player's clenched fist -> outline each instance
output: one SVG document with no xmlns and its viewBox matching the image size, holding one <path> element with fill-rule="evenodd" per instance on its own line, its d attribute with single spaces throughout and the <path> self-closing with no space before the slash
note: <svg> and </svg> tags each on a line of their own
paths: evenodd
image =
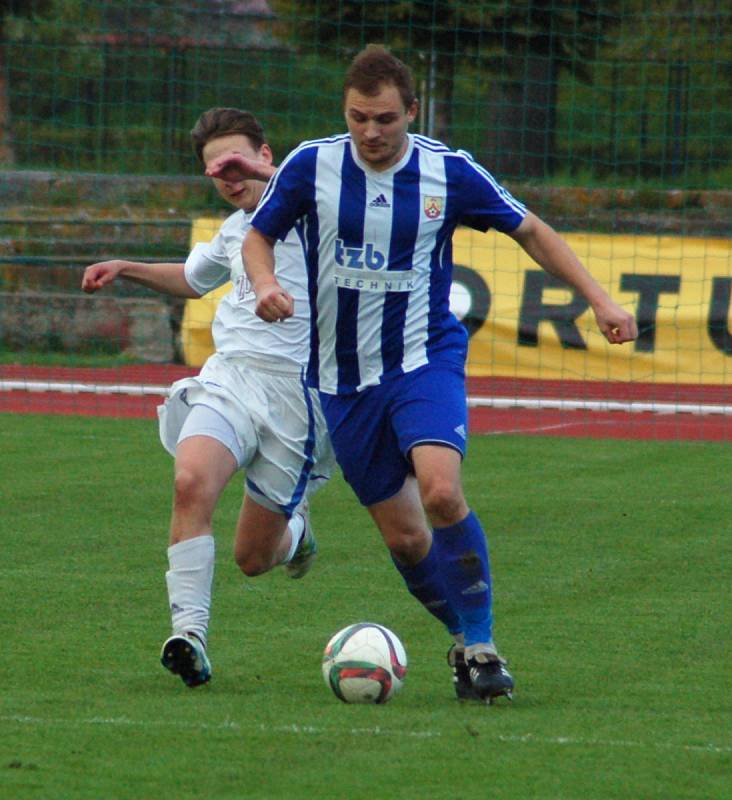
<svg viewBox="0 0 732 800">
<path fill-rule="evenodd" d="M 81 287 L 84 292 L 89 293 L 93 293 L 115 280 L 123 266 L 122 262 L 118 261 L 106 261 L 93 264 L 85 269 L 82 279 Z"/>
<path fill-rule="evenodd" d="M 635 340 L 638 336 L 637 324 L 633 315 L 612 301 L 608 301 L 603 307 L 595 307 L 595 313 L 598 326 L 609 343 L 614 344 L 620 344 Z"/>
<path fill-rule="evenodd" d="M 255 311 L 260 318 L 268 322 L 273 322 L 283 320 L 293 315 L 294 309 L 294 302 L 292 296 L 277 283 L 269 283 L 261 287 L 256 287 L 256 293 L 257 299 Z"/>
</svg>

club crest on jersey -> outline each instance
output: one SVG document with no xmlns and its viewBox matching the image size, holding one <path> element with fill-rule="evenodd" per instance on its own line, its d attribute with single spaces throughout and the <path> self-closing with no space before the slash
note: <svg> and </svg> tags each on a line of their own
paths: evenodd
<svg viewBox="0 0 732 800">
<path fill-rule="evenodd" d="M 440 217 L 443 210 L 444 198 L 435 196 L 425 196 L 423 209 L 426 216 L 430 219 L 436 219 Z"/>
</svg>

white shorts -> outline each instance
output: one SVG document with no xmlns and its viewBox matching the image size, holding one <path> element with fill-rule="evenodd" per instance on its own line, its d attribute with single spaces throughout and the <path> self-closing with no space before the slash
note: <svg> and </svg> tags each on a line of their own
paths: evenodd
<svg viewBox="0 0 732 800">
<path fill-rule="evenodd" d="M 307 387 L 297 367 L 250 357 L 225 357 L 215 353 L 206 362 L 198 376 L 178 381 L 171 386 L 169 397 L 158 409 L 160 439 L 167 451 L 175 456 L 178 441 L 193 435 L 206 435 L 218 439 L 231 450 L 240 468 L 246 469 L 247 493 L 261 505 L 289 517 L 297 507 L 328 480 L 335 462 L 317 392 Z M 226 421 L 220 425 L 209 415 L 200 431 L 196 425 L 184 425 L 192 407 L 198 405 L 207 406 Z"/>
</svg>

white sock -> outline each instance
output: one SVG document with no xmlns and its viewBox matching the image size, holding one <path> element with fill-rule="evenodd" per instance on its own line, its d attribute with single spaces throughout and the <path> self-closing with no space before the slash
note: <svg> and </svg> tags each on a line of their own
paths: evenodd
<svg viewBox="0 0 732 800">
<path fill-rule="evenodd" d="M 283 563 L 289 563 L 294 555 L 300 542 L 305 526 L 305 521 L 303 517 L 300 513 L 295 513 L 289 521 L 287 531 L 290 536 L 290 543 L 288 551 Z"/>
<path fill-rule="evenodd" d="M 169 547 L 167 552 L 170 568 L 166 573 L 173 634 L 194 633 L 206 646 L 211 600 L 211 589 L 214 569 L 215 547 L 213 535 L 208 534 L 179 542 Z"/>
</svg>

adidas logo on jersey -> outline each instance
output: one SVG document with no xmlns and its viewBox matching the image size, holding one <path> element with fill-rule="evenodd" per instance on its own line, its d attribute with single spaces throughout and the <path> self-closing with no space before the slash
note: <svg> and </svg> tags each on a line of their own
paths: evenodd
<svg viewBox="0 0 732 800">
<path fill-rule="evenodd" d="M 465 425 L 461 424 L 454 429 L 457 434 L 462 438 L 465 439 L 466 437 L 466 432 Z"/>
<path fill-rule="evenodd" d="M 369 207 L 376 208 L 391 208 L 390 204 L 387 199 L 383 193 L 380 193 L 377 197 L 370 201 Z"/>
</svg>

